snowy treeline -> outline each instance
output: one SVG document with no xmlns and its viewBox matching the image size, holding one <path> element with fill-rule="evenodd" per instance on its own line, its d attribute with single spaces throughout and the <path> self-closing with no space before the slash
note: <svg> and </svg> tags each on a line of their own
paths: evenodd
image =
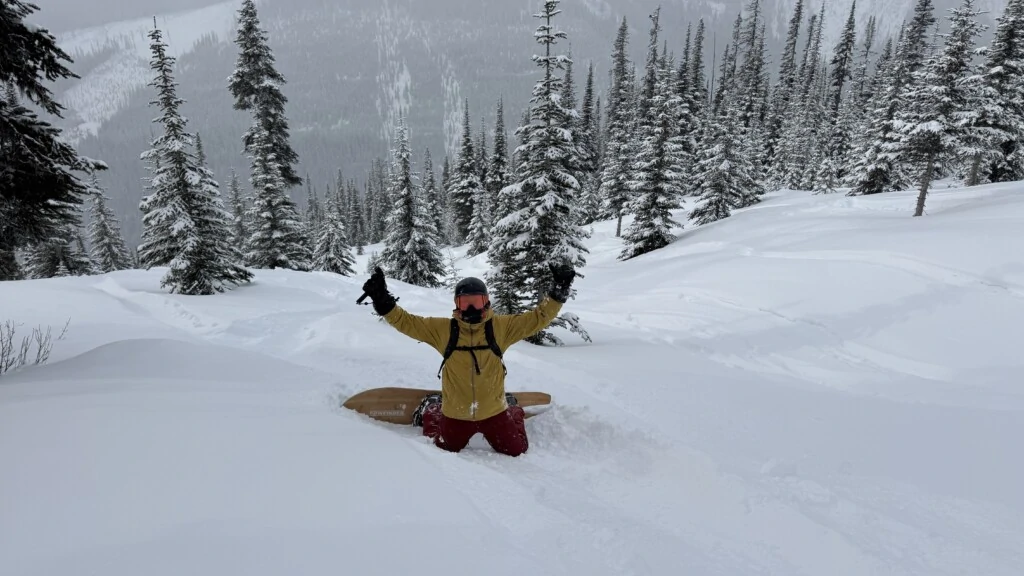
<svg viewBox="0 0 1024 576">
<path fill-rule="evenodd" d="M 948 14 L 935 14 L 931 0 L 920 0 L 896 37 L 880 39 L 873 16 L 860 30 L 856 3 L 850 8 L 840 40 L 833 46 L 822 45 L 823 15 L 803 0 L 796 2 L 781 54 L 767 54 L 762 0 L 749 0 L 734 21 L 732 38 L 718 55 L 709 55 L 704 20 L 688 23 L 683 37 L 668 38 L 659 9 L 651 13 L 643 63 L 630 61 L 630 24 L 624 17 L 614 38 L 609 38 L 608 83 L 595 78 L 595 57 L 584 61 L 569 52 L 567 35 L 554 24 L 564 16 L 558 1 L 541 1 L 533 60 L 537 71 L 528 108 L 508 113 L 502 98 L 494 103 L 495 125 L 473 124 L 469 97 L 464 102 L 462 134 L 457 154 L 435 159 L 429 149 L 415 150 L 406 119 L 400 119 L 388 157 L 376 159 L 359 180 L 338 172 L 333 183 L 313 183 L 295 173 L 299 159 L 289 143 L 285 74 L 279 73 L 253 0 L 242 0 L 238 15 L 236 68 L 226 81 L 236 109 L 250 112 L 253 123 L 240 139 L 250 161 L 247 192 L 233 170 L 225 201 L 215 176 L 205 167 L 199 137 L 187 130 L 172 74 L 174 60 L 162 53 L 159 31 L 153 31 L 152 83 L 161 131 L 142 158 L 152 171 L 142 204 L 147 229 L 137 251 L 126 249 L 97 177 L 77 182 L 72 197 L 92 200 L 87 251 L 79 201 L 68 202 L 57 222 L 32 235 L 0 234 L 0 270 L 5 278 L 97 273 L 134 266 L 170 266 L 165 282 L 178 292 L 207 293 L 251 279 L 251 269 L 280 267 L 353 274 L 354 257 L 370 245 L 383 245 L 369 260 L 395 278 L 427 287 L 449 283 L 450 267 L 440 253 L 445 246 L 466 245 L 469 255 L 487 257 L 496 308 L 504 312 L 520 312 L 541 297 L 548 280 L 546 264 L 559 261 L 585 268 L 587 226 L 599 219 L 617 219 L 624 260 L 667 246 L 687 223 L 672 216 L 686 197 L 694 206 L 685 218 L 694 225 L 711 223 L 759 201 L 767 191 L 788 187 L 822 193 L 875 194 L 917 186 L 921 190 L 916 215 L 922 215 L 931 181 L 952 176 L 970 185 L 1024 179 L 1024 79 L 1024 0 L 1010 0 L 997 22 L 991 45 L 982 46 L 977 0 L 966 0 Z M 33 98 L 40 89 L 18 86 L 10 77 L 3 110 L 9 115 L 22 95 Z M 305 183 L 305 208 L 292 201 L 291 191 Z M 4 17 L 14 23 L 28 14 L 5 8 Z M 562 325 L 580 328 L 569 316 Z"/>
</svg>

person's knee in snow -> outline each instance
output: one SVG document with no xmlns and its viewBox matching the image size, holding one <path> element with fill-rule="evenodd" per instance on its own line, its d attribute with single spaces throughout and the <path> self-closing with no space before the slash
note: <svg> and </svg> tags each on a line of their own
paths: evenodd
<svg viewBox="0 0 1024 576">
<path fill-rule="evenodd" d="M 570 264 L 550 265 L 552 282 L 545 297 L 534 309 L 518 314 L 494 314 L 486 284 L 478 278 L 464 278 L 455 286 L 452 318 L 418 316 L 405 311 L 387 289 L 383 271 L 378 267 L 362 289 L 372 299 L 375 312 L 403 334 L 430 345 L 443 355 L 443 361 L 437 376 L 442 379 L 441 394 L 449 403 L 443 415 L 438 404 L 422 417 L 423 434 L 432 438 L 438 446 L 451 451 L 462 450 L 477 431 L 482 431 L 495 451 L 515 456 L 526 452 L 528 445 L 522 408 L 506 405 L 504 351 L 514 344 L 544 329 L 556 317 L 568 298 L 576 272 Z M 485 414 L 497 414 L 485 420 L 479 419 Z"/>
</svg>

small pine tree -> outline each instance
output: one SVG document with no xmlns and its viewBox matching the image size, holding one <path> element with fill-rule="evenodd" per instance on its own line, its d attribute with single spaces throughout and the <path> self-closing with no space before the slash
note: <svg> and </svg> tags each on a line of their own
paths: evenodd
<svg viewBox="0 0 1024 576">
<path fill-rule="evenodd" d="M 339 213 L 334 197 L 328 195 L 325 200 L 325 207 L 322 214 L 322 221 L 313 254 L 313 270 L 330 272 L 344 276 L 354 276 L 354 260 L 348 240 L 344 223 Z"/>
<path fill-rule="evenodd" d="M 477 190 L 473 205 L 473 215 L 467 240 L 470 245 L 466 255 L 471 257 L 487 252 L 491 238 L 492 218 L 492 209 L 490 192 L 482 188 Z"/>
<path fill-rule="evenodd" d="M 700 152 L 696 166 L 696 188 L 700 195 L 700 204 L 689 214 L 689 219 L 699 225 L 706 224 L 729 217 L 732 209 L 745 205 L 745 198 L 755 186 L 740 154 L 741 144 L 737 137 L 738 120 L 735 108 L 731 113 L 724 117 L 712 119 L 708 126 L 710 131 Z"/>
<path fill-rule="evenodd" d="M 385 240 L 385 248 L 381 256 L 381 266 L 396 280 L 419 286 L 430 287 L 439 287 L 445 272 L 441 254 L 437 246 L 437 234 L 426 206 L 422 191 L 414 187 L 407 130 L 403 117 L 399 123 L 395 156 L 395 187 L 393 191 L 393 206 L 387 218 L 388 235 Z"/>
<path fill-rule="evenodd" d="M 100 273 L 105 273 L 132 268 L 132 258 L 126 246 L 121 231 L 120 225 L 114 213 L 107 205 L 109 199 L 105 194 L 95 175 L 93 175 L 90 188 L 92 192 L 92 203 L 90 215 L 89 233 L 91 249 L 91 257 Z"/>
<path fill-rule="evenodd" d="M 29 277 L 37 279 L 70 276 L 83 276 L 93 274 L 97 272 L 96 268 L 81 244 L 81 238 L 76 227 L 68 223 L 66 228 L 46 242 L 40 243 L 28 249 L 25 270 Z"/>
</svg>

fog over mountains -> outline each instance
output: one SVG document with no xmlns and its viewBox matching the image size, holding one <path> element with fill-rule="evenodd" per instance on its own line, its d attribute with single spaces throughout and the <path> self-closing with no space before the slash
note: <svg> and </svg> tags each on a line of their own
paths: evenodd
<svg viewBox="0 0 1024 576">
<path fill-rule="evenodd" d="M 525 107 L 538 72 L 530 57 L 538 48 L 533 39 L 539 2 L 532 0 L 267 0 L 257 4 L 280 70 L 289 82 L 285 87 L 293 145 L 301 159 L 300 169 L 320 191 L 337 180 L 337 172 L 361 185 L 374 158 L 386 156 L 392 131 L 400 115 L 407 115 L 417 165 L 429 146 L 439 173 L 446 153 L 453 157 L 461 130 L 463 103 L 468 100 L 473 132 L 478 135 L 482 121 L 491 141 L 497 100 L 504 99 L 507 128 L 510 136 Z M 200 132 L 215 176 L 225 186 L 234 168 L 245 183 L 249 162 L 241 153 L 241 136 L 251 120 L 248 114 L 232 110 L 226 79 L 235 66 L 234 19 L 241 2 L 126 0 L 93 0 L 89 2 L 44 2 L 34 21 L 59 33 L 61 44 L 76 59 L 72 68 L 82 79 L 59 84 L 58 97 L 69 109 L 62 123 L 84 154 L 106 161 L 111 169 L 100 176 L 122 220 L 128 243 L 136 242 L 140 233 L 139 201 L 146 172 L 139 157 L 153 135 L 148 45 L 145 35 L 156 17 L 178 62 L 177 78 L 191 130 Z M 568 33 L 580 87 L 591 62 L 601 92 L 606 88 L 615 29 L 624 15 L 631 26 L 630 46 L 635 62 L 642 66 L 651 12 L 660 4 L 668 50 L 681 53 L 688 25 L 703 18 L 708 28 L 704 62 L 710 79 L 730 37 L 733 21 L 749 0 L 565 0 L 559 26 Z M 912 6 L 912 0 L 857 0 L 858 34 L 871 14 L 879 18 L 879 38 L 895 35 Z M 776 58 L 796 0 L 762 0 L 770 53 Z M 810 12 L 825 14 L 825 48 L 829 51 L 847 16 L 852 0 L 829 0 L 823 4 L 810 3 Z M 989 24 L 1006 3 L 1002 0 L 982 0 Z M 942 19 L 957 0 L 936 0 L 936 14 Z M 304 189 L 293 189 L 295 198 L 305 197 Z"/>
</svg>

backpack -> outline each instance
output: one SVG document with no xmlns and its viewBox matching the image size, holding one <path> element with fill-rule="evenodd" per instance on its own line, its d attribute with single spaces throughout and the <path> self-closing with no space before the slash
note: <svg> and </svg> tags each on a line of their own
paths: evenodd
<svg viewBox="0 0 1024 576">
<path fill-rule="evenodd" d="M 452 318 L 451 321 L 449 341 L 443 354 L 443 359 L 437 375 L 440 380 L 445 363 L 454 351 L 468 351 L 471 355 L 473 359 L 473 363 L 477 374 L 481 374 L 475 351 L 480 350 L 489 350 L 497 356 L 501 362 L 505 375 L 507 375 L 507 368 L 503 361 L 503 354 L 495 339 L 492 321 L 492 319 L 488 319 L 484 324 L 485 331 L 486 345 L 474 346 L 457 346 L 460 330 L 457 318 Z"/>
</svg>

